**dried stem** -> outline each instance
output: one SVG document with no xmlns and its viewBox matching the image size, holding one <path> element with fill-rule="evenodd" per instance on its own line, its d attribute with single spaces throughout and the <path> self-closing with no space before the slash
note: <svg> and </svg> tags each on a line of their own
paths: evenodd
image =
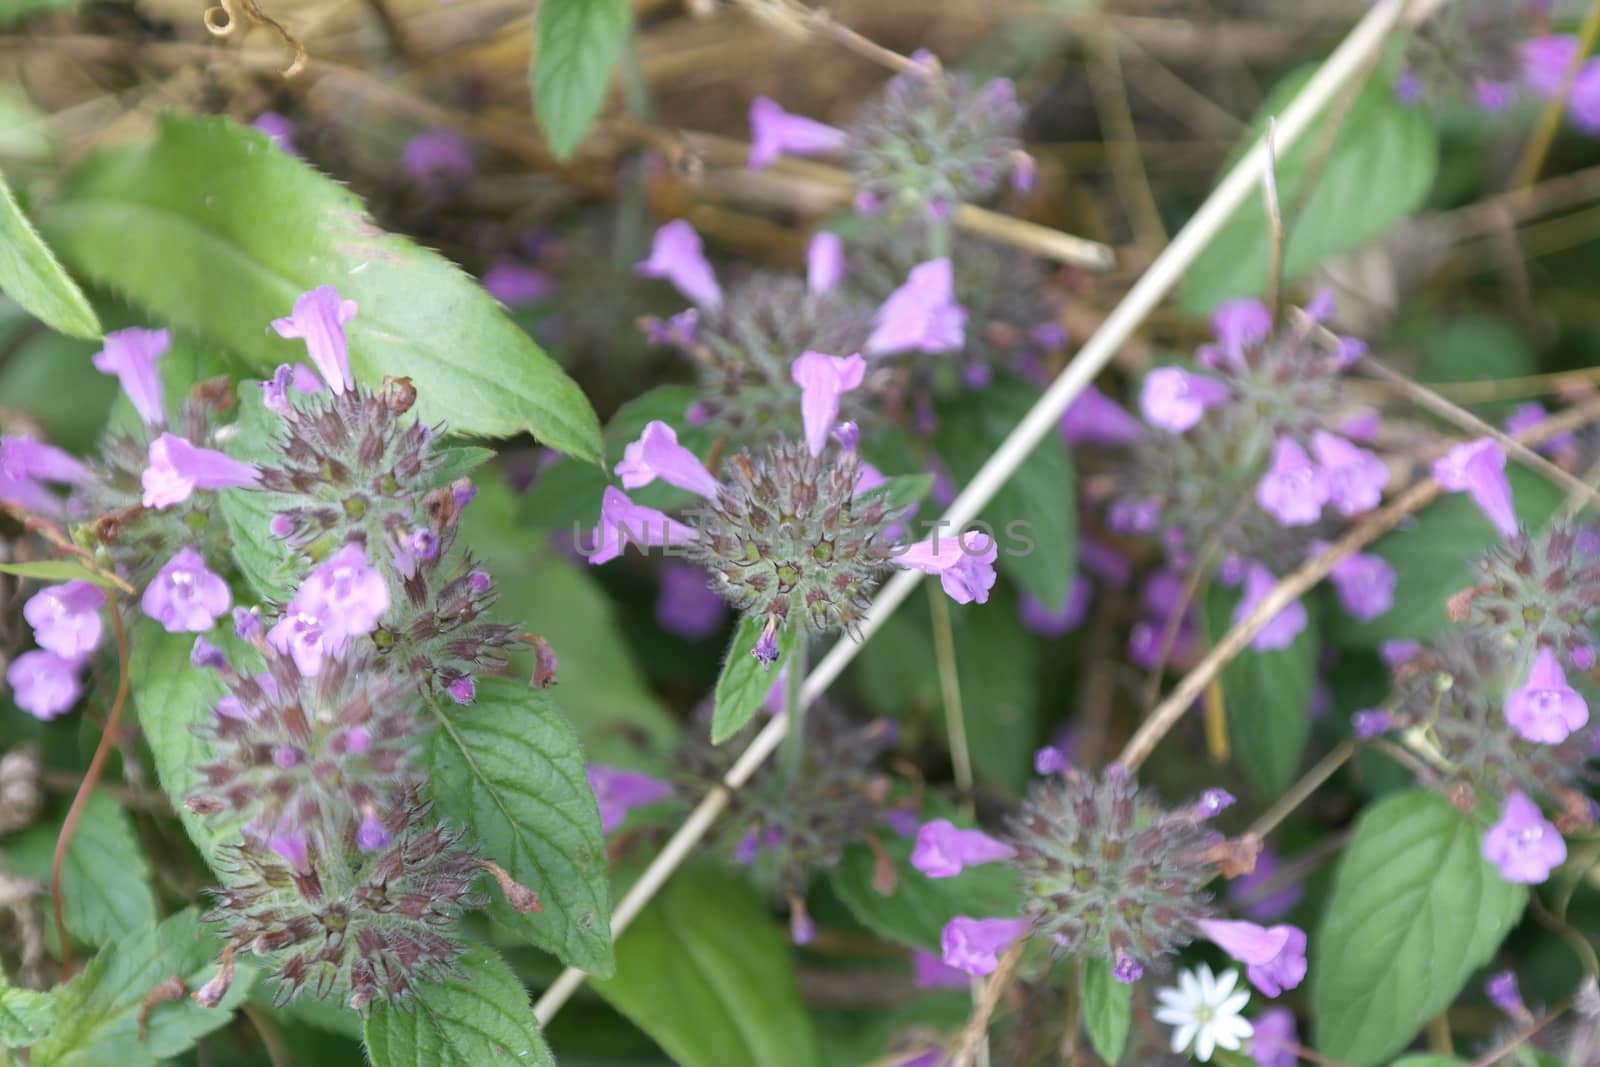
<svg viewBox="0 0 1600 1067">
<path fill-rule="evenodd" d="M 118 656 L 119 676 L 115 697 L 106 723 L 87 770 L 70 806 L 55 845 L 51 869 L 51 896 L 54 920 L 61 948 L 63 969 L 69 974 L 73 969 L 71 945 L 64 918 L 64 905 L 61 879 L 64 860 L 79 819 L 101 773 L 120 724 L 121 717 L 127 701 L 131 680 L 127 637 L 119 606 L 114 598 L 108 598 L 107 608 L 113 623 Z"/>
<path fill-rule="evenodd" d="M 1517 189 L 1527 188 L 1536 181 L 1561 122 L 1568 99 L 1584 60 L 1600 35 L 1600 0 L 1593 0 L 1579 29 L 1577 46 L 1565 70 L 1558 90 L 1550 99 L 1543 110 L 1513 174 L 1511 186 Z"/>
<path fill-rule="evenodd" d="M 950 1067 L 970 1067 L 977 1051 L 985 1042 L 989 1023 L 1005 991 L 1014 979 L 1027 943 L 1025 938 L 1013 945 L 1003 954 L 996 969 L 985 982 L 982 994 L 971 1016 L 963 1027 L 952 1047 L 948 1060 Z"/>
<path fill-rule="evenodd" d="M 1356 748 L 1354 741 L 1346 740 L 1337 746 L 1296 782 L 1264 813 L 1251 825 L 1248 834 L 1264 838 L 1308 798 L 1354 755 Z"/>
<path fill-rule="evenodd" d="M 1137 769 L 1228 662 L 1242 652 L 1257 633 L 1283 610 L 1327 576 L 1337 563 L 1373 541 L 1440 495 L 1441 487 L 1431 477 L 1420 479 L 1398 498 L 1372 514 L 1324 552 L 1278 583 L 1245 619 L 1234 625 L 1141 725 L 1117 759 L 1131 770 Z M 1515 439 L 1522 443 L 1537 443 L 1600 416 L 1600 399 L 1538 423 Z"/>
</svg>

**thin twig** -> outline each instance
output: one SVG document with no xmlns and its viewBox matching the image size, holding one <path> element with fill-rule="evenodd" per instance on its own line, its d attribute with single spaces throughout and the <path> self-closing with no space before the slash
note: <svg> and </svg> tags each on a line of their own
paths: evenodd
<svg viewBox="0 0 1600 1067">
<path fill-rule="evenodd" d="M 270 1016 L 258 1006 L 247 1001 L 240 1005 L 240 1010 L 256 1031 L 268 1056 L 271 1067 L 293 1067 L 292 1055 L 283 1038 Z"/>
<path fill-rule="evenodd" d="M 977 516 L 1045 437 L 1055 431 L 1062 413 L 1118 352 L 1258 184 L 1265 162 L 1265 148 L 1259 141 L 1246 152 L 1170 244 L 1136 282 L 1089 340 L 974 476 L 942 517 L 948 528 L 959 529 Z M 786 719 L 774 718 L 761 730 L 717 786 L 696 807 L 618 903 L 612 915 L 613 937 L 620 935 L 690 854 L 727 806 L 734 790 L 741 788 L 779 745 L 787 729 Z M 1383 45 L 1404 8 L 1404 0 L 1377 0 L 1281 115 L 1278 127 L 1280 144 L 1287 148 L 1312 125 L 1321 109 Z M 820 696 L 917 585 L 921 575 L 907 569 L 887 581 L 859 623 L 859 640 L 838 640 L 805 680 L 802 699 L 809 702 Z M 584 981 L 583 972 L 568 968 L 534 1005 L 537 1017 L 546 1024 Z"/>
<path fill-rule="evenodd" d="M 1509 435 L 1441 396 L 1435 391 L 1390 368 L 1369 354 L 1363 356 L 1358 364 L 1361 368 L 1393 385 L 1415 403 L 1471 434 L 1496 440 L 1511 458 L 1591 503 L 1600 502 L 1600 495 L 1590 486 Z"/>
<path fill-rule="evenodd" d="M 1543 109 L 1515 170 L 1510 184 L 1514 188 L 1526 188 L 1536 181 L 1562 120 L 1567 102 L 1584 61 L 1600 35 L 1600 0 L 1593 0 L 1577 34 L 1577 45 L 1563 74 L 1559 88 Z"/>
<path fill-rule="evenodd" d="M 101 773 L 117 731 L 128 696 L 130 684 L 129 653 L 125 627 L 115 598 L 108 598 L 107 609 L 113 622 L 118 656 L 119 676 L 115 697 L 106 723 L 88 768 L 69 808 L 56 842 L 51 867 L 51 894 L 54 920 L 61 948 L 63 970 L 69 974 L 73 969 L 72 952 L 64 918 L 64 903 L 61 879 L 64 860 L 79 819 Z"/>
<path fill-rule="evenodd" d="M 1089 70 L 1089 82 L 1118 194 L 1132 222 L 1139 244 L 1153 249 L 1166 244 L 1167 235 L 1141 154 L 1137 130 L 1127 96 L 1127 85 L 1116 44 L 1107 37 L 1090 38 L 1091 63 Z"/>
<path fill-rule="evenodd" d="M 1117 762 L 1136 770 L 1228 662 L 1241 653 L 1258 632 L 1287 607 L 1323 579 L 1339 561 L 1362 548 L 1438 497 L 1443 490 L 1432 477 L 1418 479 L 1404 494 L 1372 514 L 1318 556 L 1306 563 L 1271 589 L 1248 616 L 1234 625 L 1141 725 L 1125 747 Z M 1600 399 L 1545 420 L 1516 437 L 1522 443 L 1538 443 L 1600 415 Z"/>
<path fill-rule="evenodd" d="M 1002 956 L 995 971 L 989 976 L 973 1014 L 963 1027 L 953 1044 L 948 1061 L 950 1067 L 970 1067 L 978 1048 L 984 1044 L 989 1024 L 1002 996 L 1013 980 L 1023 955 L 1027 942 L 1025 937 L 1012 945 Z"/>
<path fill-rule="evenodd" d="M 1518 1047 L 1530 1040 L 1546 1027 L 1555 1021 L 1568 1009 L 1569 1005 L 1563 1004 L 1552 1009 L 1540 1019 L 1507 1039 L 1500 1045 L 1471 1063 L 1469 1067 L 1491 1067 Z"/>
<path fill-rule="evenodd" d="M 1248 834 L 1263 838 L 1272 832 L 1277 826 L 1351 758 L 1355 751 L 1355 742 L 1347 740 L 1337 746 L 1296 782 L 1264 813 L 1251 826 Z"/>
<path fill-rule="evenodd" d="M 1285 233 L 1276 175 L 1275 122 L 1269 117 L 1265 137 L 1268 159 L 1262 178 L 1264 199 L 1269 228 L 1268 298 L 1266 303 L 1274 321 L 1278 321 L 1281 311 L 1283 248 Z"/>
</svg>

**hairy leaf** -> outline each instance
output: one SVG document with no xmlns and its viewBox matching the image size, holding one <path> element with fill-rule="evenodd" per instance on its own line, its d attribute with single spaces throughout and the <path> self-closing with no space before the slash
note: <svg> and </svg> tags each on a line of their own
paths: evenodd
<svg viewBox="0 0 1600 1067">
<path fill-rule="evenodd" d="M 156 921 L 157 911 L 150 870 L 130 816 L 103 790 L 91 794 L 79 817 L 62 865 L 62 895 L 66 924 L 73 938 L 95 946 L 113 943 Z M 52 860 L 60 827 L 47 824 L 32 828 L 6 844 L 6 860 L 13 872 L 49 885 Z"/>
<path fill-rule="evenodd" d="M 518 914 L 497 895 L 490 911 L 494 919 L 531 943 L 592 974 L 610 974 L 615 966 L 610 934 L 609 883 L 597 804 L 587 781 L 584 758 L 576 736 L 547 693 L 509 680 L 482 679 L 473 705 L 442 711 L 430 742 L 431 793 L 442 818 L 467 826 L 487 857 L 503 866 L 517 881 L 538 895 L 543 910 Z"/>
<path fill-rule="evenodd" d="M 559 159 L 569 158 L 595 119 L 605 99 L 612 72 L 629 31 L 631 15 L 628 0 L 542 0 L 534 25 L 535 43 L 531 76 L 534 108 L 551 149 Z"/>
<path fill-rule="evenodd" d="M 84 339 L 98 339 L 103 331 L 94 310 L 77 285 L 60 264 L 25 216 L 4 176 L 0 173 L 0 289 L 33 315 L 59 332 Z"/>
<path fill-rule="evenodd" d="M 1126 1046 L 1131 1019 L 1132 987 L 1112 977 L 1109 961 L 1101 958 L 1093 958 L 1086 961 L 1083 973 L 1082 994 L 1083 1023 L 1094 1049 L 1107 1064 L 1119 1063 Z"/>
<path fill-rule="evenodd" d="M 288 315 L 299 293 L 327 283 L 358 303 L 361 311 L 347 326 L 352 368 L 357 378 L 376 386 L 385 375 L 410 377 L 418 389 L 417 411 L 428 422 L 442 421 L 455 433 L 496 436 L 528 431 L 559 451 L 589 459 L 600 458 L 598 423 L 580 389 L 507 317 L 484 289 L 444 258 L 372 226 L 355 196 L 302 162 L 274 148 L 264 135 L 221 119 L 167 115 L 154 144 L 106 150 L 78 169 L 40 223 L 66 260 L 82 273 L 148 308 L 166 321 L 233 349 L 260 373 L 305 356 L 303 343 L 278 338 L 269 321 Z"/>
<path fill-rule="evenodd" d="M 617 976 L 593 986 L 619 1011 L 653 1038 L 673 1061 L 686 1067 L 814 1067 L 820 1062 L 815 1036 L 795 985 L 788 946 L 778 932 L 762 899 L 743 882 L 705 868 L 689 868 L 676 875 L 619 940 Z"/>
<path fill-rule="evenodd" d="M 502 958 L 484 946 L 472 946 L 457 963 L 463 973 L 440 984 L 420 985 L 413 1010 L 378 1002 L 374 1004 L 365 1023 L 365 1043 L 373 1067 L 554 1067 L 555 1062 L 541 1034 L 524 987 Z"/>
<path fill-rule="evenodd" d="M 1413 790 L 1387 797 L 1364 812 L 1336 873 L 1325 916 L 1310 951 L 1313 1016 L 1318 1049 L 1336 1060 L 1358 1067 L 1372 1067 L 1406 1046 L 1426 1021 L 1450 1005 L 1472 972 L 1487 962 L 1518 919 L 1527 897 L 1524 888 L 1506 883 L 1480 855 L 1480 831 L 1447 800 L 1433 791 Z"/>
<path fill-rule="evenodd" d="M 55 1022 L 55 998 L 53 992 L 39 992 L 13 986 L 0 971 L 0 1050 L 29 1047 L 49 1033 Z"/>
<path fill-rule="evenodd" d="M 718 745 L 743 729 L 757 713 L 786 665 L 797 639 L 797 621 L 780 629 L 776 635 L 779 659 L 768 667 L 752 654 L 765 625 L 762 619 L 753 616 L 743 619 L 730 644 L 726 659 L 715 689 L 715 703 L 711 740 Z"/>
</svg>

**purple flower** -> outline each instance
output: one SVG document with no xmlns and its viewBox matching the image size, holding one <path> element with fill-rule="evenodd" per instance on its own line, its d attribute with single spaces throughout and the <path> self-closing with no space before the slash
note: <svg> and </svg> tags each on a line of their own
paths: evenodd
<svg viewBox="0 0 1600 1067">
<path fill-rule="evenodd" d="M 368 566 L 364 545 L 351 541 L 312 570 L 286 607 L 283 617 L 267 633 L 267 640 L 278 652 L 292 656 L 301 673 L 309 678 L 319 674 L 323 657 L 339 653 L 350 638 L 370 634 L 390 605 L 389 589 L 381 573 Z"/>
<path fill-rule="evenodd" d="M 1392 729 L 1394 725 L 1393 717 L 1388 711 L 1381 709 L 1368 709 L 1355 712 L 1351 717 L 1352 734 L 1358 740 L 1370 740 L 1380 736 Z"/>
<path fill-rule="evenodd" d="M 1306 607 L 1296 599 L 1279 612 L 1256 634 L 1251 643 L 1256 651 L 1280 650 L 1289 647 L 1308 623 Z M 1243 595 L 1233 613 L 1232 621 L 1235 626 L 1246 618 L 1277 584 L 1277 578 L 1260 563 L 1250 563 L 1246 571 Z"/>
<path fill-rule="evenodd" d="M 0 472 L 17 481 L 33 479 L 49 482 L 80 484 L 91 478 L 90 470 L 72 455 L 59 448 L 40 442 L 30 435 L 10 436 L 0 436 Z"/>
<path fill-rule="evenodd" d="M 1051 639 L 1059 638 L 1079 627 L 1085 618 L 1092 595 L 1092 584 L 1081 575 L 1077 575 L 1061 610 L 1052 611 L 1030 593 L 1024 592 L 1019 602 L 1018 613 L 1024 627 L 1034 634 Z"/>
<path fill-rule="evenodd" d="M 191 652 L 190 665 L 196 668 L 218 670 L 225 670 L 230 666 L 223 651 L 208 640 L 204 635 L 200 634 L 196 636 Z"/>
<path fill-rule="evenodd" d="M 1307 938 L 1303 931 L 1293 925 L 1280 925 L 1266 928 L 1244 921 L 1202 920 L 1197 924 L 1206 937 L 1215 943 L 1232 958 L 1246 966 L 1248 980 L 1267 997 L 1277 997 L 1285 990 L 1297 987 L 1307 972 L 1306 952 Z"/>
<path fill-rule="evenodd" d="M 930 878 L 946 878 L 958 875 L 967 867 L 1009 859 L 1016 855 L 1015 849 L 977 830 L 961 830 L 945 819 L 938 819 L 923 824 L 918 831 L 915 846 L 910 858 L 911 865 Z"/>
<path fill-rule="evenodd" d="M 1052 745 L 1048 745 L 1036 750 L 1034 757 L 1034 772 L 1041 775 L 1063 773 L 1070 768 L 1070 761 L 1066 752 L 1061 748 Z"/>
<path fill-rule="evenodd" d="M 1388 666 L 1392 668 L 1404 663 L 1417 654 L 1421 648 L 1420 644 L 1416 641 L 1401 639 L 1382 641 L 1378 647 L 1379 658 Z"/>
<path fill-rule="evenodd" d="M 295 156 L 299 155 L 293 140 L 296 125 L 284 115 L 271 111 L 266 111 L 257 116 L 251 124 L 253 128 L 266 135 L 274 146 L 288 154 Z"/>
<path fill-rule="evenodd" d="M 35 641 L 40 647 L 69 660 L 80 660 L 94 650 L 101 640 L 103 625 L 100 610 L 105 602 L 105 596 L 98 587 L 89 581 L 75 580 L 63 584 L 44 588 L 32 596 L 23 607 L 24 618 L 33 628 Z"/>
<path fill-rule="evenodd" d="M 262 630 L 260 612 L 259 608 L 255 607 L 250 608 L 236 607 L 232 613 L 235 635 L 244 640 L 252 640 L 260 634 Z"/>
<path fill-rule="evenodd" d="M 1291 1010 L 1281 1007 L 1272 1007 L 1252 1020 L 1253 1032 L 1251 1038 L 1250 1055 L 1259 1067 L 1295 1067 L 1301 1061 L 1293 1046 L 1297 1044 L 1295 1017 Z"/>
<path fill-rule="evenodd" d="M 1281 436 L 1275 443 L 1271 467 L 1258 483 L 1255 496 L 1258 504 L 1283 527 L 1308 525 L 1317 522 L 1330 495 L 1329 479 L 1323 469 L 1312 463 L 1304 449 L 1289 436 Z"/>
<path fill-rule="evenodd" d="M 496 299 L 508 307 L 515 308 L 537 303 L 550 296 L 553 286 L 548 275 L 542 271 L 522 264 L 507 257 L 499 257 L 492 263 L 481 279 L 483 287 Z"/>
<path fill-rule="evenodd" d="M 1312 448 L 1318 463 L 1326 474 L 1330 503 L 1344 516 L 1353 516 L 1377 507 L 1389 477 L 1388 469 L 1376 455 L 1334 434 L 1317 429 L 1312 436 Z"/>
<path fill-rule="evenodd" d="M 207 569 L 204 559 L 194 548 L 186 546 L 172 556 L 145 588 L 140 602 L 144 614 L 160 623 L 169 633 L 210 631 L 218 617 L 229 611 L 232 597 L 225 581 Z"/>
<path fill-rule="evenodd" d="M 57 515 L 61 510 L 60 501 L 45 487 L 28 478 L 14 478 L 0 467 L 0 504 L 24 511 L 47 515 Z"/>
<path fill-rule="evenodd" d="M 463 135 L 453 129 L 439 128 L 418 133 L 404 147 L 402 161 L 405 172 L 415 182 L 422 185 L 470 182 L 476 172 L 469 143 Z"/>
<path fill-rule="evenodd" d="M 977 919 L 966 917 L 956 917 L 948 922 L 943 930 L 941 941 L 943 962 L 972 976 L 984 976 L 993 972 L 998 965 L 998 955 L 1027 933 L 1030 923 L 1026 918 L 1010 919 L 1003 918 Z"/>
<path fill-rule="evenodd" d="M 391 842 L 391 836 L 374 811 L 369 810 L 364 813 L 363 818 L 356 831 L 355 840 L 359 849 L 366 852 L 374 852 L 388 847 Z"/>
<path fill-rule="evenodd" d="M 1479 77 L 1473 81 L 1473 96 L 1480 109 L 1488 114 L 1499 114 L 1509 108 L 1516 100 L 1517 92 L 1515 84 Z"/>
<path fill-rule="evenodd" d="M 1536 805 L 1522 791 L 1513 791 L 1507 796 L 1501 818 L 1486 833 L 1482 842 L 1482 853 L 1485 859 L 1497 867 L 1502 877 L 1509 882 L 1523 884 L 1539 884 L 1547 880 L 1551 872 L 1565 861 L 1567 853 L 1565 844 L 1557 828 L 1545 819 Z"/>
<path fill-rule="evenodd" d="M 269 849 L 278 855 L 294 869 L 303 874 L 309 872 L 308 839 L 303 829 L 291 828 L 286 822 L 280 824 L 268 838 L 267 843 Z"/>
<path fill-rule="evenodd" d="M 752 102 L 749 109 L 752 142 L 747 162 L 748 169 L 755 170 L 767 166 L 785 154 L 805 156 L 842 152 L 847 142 L 847 136 L 844 131 L 806 117 L 788 113 L 779 104 L 764 96 L 758 96 Z"/>
<path fill-rule="evenodd" d="M 919 988 L 967 989 L 971 980 L 961 971 L 944 963 L 938 955 L 919 949 L 912 951 L 911 957 L 914 982 Z"/>
<path fill-rule="evenodd" d="M 1578 56 L 1578 41 L 1574 35 L 1554 35 L 1524 40 L 1518 46 L 1522 68 L 1522 82 L 1537 96 L 1547 99 L 1553 97 L 1560 91 L 1567 69 Z"/>
<path fill-rule="evenodd" d="M 148 330 L 140 328 L 129 328 L 104 335 L 105 346 L 92 360 L 94 367 L 102 373 L 116 375 L 123 390 L 144 422 L 149 425 L 158 426 L 166 423 L 160 376 L 154 363 L 165 354 L 170 345 L 170 333 L 166 330 Z"/>
<path fill-rule="evenodd" d="M 1207 408 L 1228 400 L 1229 391 L 1226 385 L 1213 379 L 1192 375 L 1177 367 L 1163 367 L 1151 371 L 1144 379 L 1140 397 L 1140 408 L 1148 424 L 1176 433 L 1182 433 L 1197 424 Z"/>
<path fill-rule="evenodd" d="M 1220 788 L 1212 788 L 1204 791 L 1200 799 L 1196 804 L 1194 810 L 1195 817 L 1202 820 L 1211 818 L 1237 803 L 1236 798 L 1225 790 Z"/>
<path fill-rule="evenodd" d="M 1210 325 L 1219 343 L 1203 345 L 1196 352 L 1197 362 L 1211 369 L 1241 369 L 1245 366 L 1244 352 L 1266 340 L 1272 329 L 1272 314 L 1265 304 L 1252 298 L 1240 298 L 1223 303 L 1213 314 Z"/>
<path fill-rule="evenodd" d="M 841 395 L 861 386 L 867 365 L 860 354 L 839 357 L 808 350 L 791 364 L 791 378 L 802 390 L 801 407 L 807 445 L 813 456 L 820 456 L 839 413 Z"/>
<path fill-rule="evenodd" d="M 462 675 L 449 681 L 445 688 L 452 701 L 459 706 L 467 706 L 473 703 L 476 697 L 476 683 L 471 675 Z"/>
<path fill-rule="evenodd" d="M 1119 955 L 1112 968 L 1112 976 L 1118 981 L 1129 986 L 1136 983 L 1143 974 L 1144 968 L 1138 961 L 1129 956 Z"/>
<path fill-rule="evenodd" d="M 643 276 L 665 279 L 675 286 L 684 296 L 700 307 L 713 308 L 720 306 L 722 293 L 711 266 L 704 256 L 701 238 L 687 221 L 679 219 L 664 224 L 656 231 L 649 257 L 635 265 L 635 272 Z"/>
<path fill-rule="evenodd" d="M 701 640 L 717 632 L 722 626 L 727 614 L 727 605 L 708 585 L 705 575 L 697 568 L 685 564 L 669 561 L 662 567 L 658 594 L 655 605 L 655 617 L 664 630 L 691 641 Z"/>
<path fill-rule="evenodd" d="M 896 565 L 938 575 L 945 593 L 958 603 L 985 603 L 996 580 L 995 563 L 998 552 L 994 539 L 976 531 L 969 531 L 959 537 L 935 537 L 905 547 L 893 561 Z"/>
<path fill-rule="evenodd" d="M 1038 169 L 1037 162 L 1031 154 L 1021 150 L 1014 150 L 1009 157 L 1011 162 L 1010 183 L 1012 190 L 1019 195 L 1025 195 L 1033 190 L 1037 181 Z"/>
<path fill-rule="evenodd" d="M 1543 405 L 1535 401 L 1530 401 L 1516 406 L 1503 422 L 1503 430 L 1510 435 L 1518 435 L 1545 421 L 1550 415 Z M 1572 432 L 1563 432 L 1548 439 L 1536 448 L 1542 452 L 1553 453 L 1573 448 L 1576 444 L 1576 438 Z"/>
<path fill-rule="evenodd" d="M 921 263 L 911 269 L 906 282 L 891 294 L 877 312 L 874 330 L 868 340 L 866 350 L 869 354 L 882 355 L 915 350 L 934 353 L 959 350 L 964 344 L 967 313 L 954 299 L 952 265 L 948 258 L 942 257 Z"/>
<path fill-rule="evenodd" d="M 1517 533 L 1518 523 L 1513 504 L 1510 484 L 1505 473 L 1506 456 L 1498 443 L 1487 437 L 1456 446 L 1433 464 L 1432 474 L 1441 487 L 1450 492 L 1466 491 L 1484 514 L 1502 535 L 1508 537 Z"/>
<path fill-rule="evenodd" d="M 1514 972 L 1508 970 L 1492 975 L 1485 985 L 1485 994 L 1492 1003 L 1503 1012 L 1514 1019 L 1523 1020 L 1530 1018 L 1530 1014 L 1521 997 L 1518 981 Z"/>
<path fill-rule="evenodd" d="M 1362 408 L 1350 414 L 1340 422 L 1338 429 L 1343 436 L 1356 441 L 1371 442 L 1376 437 L 1380 421 L 1379 413 L 1373 408 Z"/>
<path fill-rule="evenodd" d="M 1508 697 L 1505 712 L 1506 719 L 1525 740 L 1538 743 L 1559 744 L 1588 721 L 1588 710 L 1585 699 L 1567 684 L 1564 672 L 1556 655 L 1548 648 L 1540 648 L 1525 682 Z"/>
<path fill-rule="evenodd" d="M 347 340 L 343 326 L 357 315 L 358 306 L 355 301 L 342 299 L 334 286 L 324 285 L 301 294 L 296 300 L 290 317 L 272 320 L 273 329 L 284 339 L 304 339 L 309 357 L 331 390 L 337 395 L 354 384 L 349 365 Z"/>
<path fill-rule="evenodd" d="M 844 277 L 846 270 L 843 241 L 838 234 L 827 231 L 815 233 L 809 244 L 807 252 L 807 271 L 808 291 L 814 295 L 821 295 L 832 291 Z"/>
<path fill-rule="evenodd" d="M 142 503 L 146 508 L 163 509 L 188 499 L 196 488 L 216 489 L 254 485 L 259 480 L 259 470 L 252 465 L 235 460 L 221 452 L 199 447 L 169 432 L 164 432 L 149 444 L 148 465 L 142 475 L 143 492 Z"/>
<path fill-rule="evenodd" d="M 1600 135 L 1600 59 L 1591 59 L 1584 62 L 1577 75 L 1567 102 L 1568 117 L 1580 131 L 1591 137 Z"/>
<path fill-rule="evenodd" d="M 1114 548 L 1090 537 L 1085 536 L 1080 539 L 1078 547 L 1081 564 L 1109 587 L 1120 589 L 1126 585 L 1132 574 L 1132 567 L 1127 558 Z"/>
<path fill-rule="evenodd" d="M 1383 558 L 1373 554 L 1351 553 L 1334 565 L 1329 575 L 1341 605 L 1348 614 L 1361 621 L 1370 621 L 1386 613 L 1392 606 L 1397 576 L 1392 566 Z"/>
<path fill-rule="evenodd" d="M 1393 85 L 1393 91 L 1397 100 L 1408 106 L 1416 105 L 1421 100 L 1423 89 L 1423 83 L 1421 77 L 1413 71 L 1405 71 L 1398 76 Z"/>
<path fill-rule="evenodd" d="M 1144 431 L 1142 425 L 1119 404 L 1090 384 L 1069 406 L 1062 416 L 1059 429 L 1068 444 L 1088 444 L 1118 446 L 1130 444 L 1138 440 Z"/>
<path fill-rule="evenodd" d="M 1227 899 L 1236 908 L 1241 908 L 1247 918 L 1260 923 L 1269 923 L 1281 918 L 1290 912 L 1304 896 L 1304 884 L 1298 881 L 1290 882 L 1268 895 L 1258 895 L 1259 890 L 1274 882 L 1282 864 L 1276 852 L 1264 845 L 1257 854 L 1255 866 L 1251 873 L 1231 880 L 1227 883 Z"/>
<path fill-rule="evenodd" d="M 603 832 L 608 834 L 620 825 L 630 810 L 662 801 L 673 795 L 673 788 L 670 783 L 652 776 L 599 764 L 590 764 L 587 769 L 588 780 L 599 807 Z"/>
<path fill-rule="evenodd" d="M 587 557 L 592 566 L 618 558 L 630 541 L 644 548 L 661 548 L 686 543 L 695 538 L 695 532 L 655 509 L 635 504 L 621 490 L 608 486 L 603 495 L 600 521 L 595 529 L 593 550 Z"/>
<path fill-rule="evenodd" d="M 709 499 L 715 499 L 720 489 L 718 482 L 694 453 L 679 444 L 674 430 L 665 422 L 654 420 L 647 425 L 638 440 L 626 446 L 623 459 L 613 468 L 626 488 L 632 489 L 650 485 L 657 477 L 676 487 L 690 491 Z"/>
<path fill-rule="evenodd" d="M 80 698 L 81 690 L 78 674 L 79 664 L 50 651 L 36 650 L 23 653 L 10 663 L 5 677 L 12 690 L 12 697 L 17 706 L 40 720 L 51 720 L 67 710 Z"/>
</svg>

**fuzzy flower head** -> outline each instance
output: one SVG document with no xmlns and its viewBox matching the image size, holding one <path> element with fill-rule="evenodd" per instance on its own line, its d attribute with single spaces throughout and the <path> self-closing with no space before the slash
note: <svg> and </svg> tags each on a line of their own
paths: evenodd
<svg viewBox="0 0 1600 1067">
<path fill-rule="evenodd" d="M 197 733 L 208 743 L 213 759 L 197 768 L 201 782 L 185 801 L 193 812 L 247 824 L 267 837 L 281 825 L 297 827 L 360 824 L 370 812 L 379 816 L 391 810 L 406 790 L 420 783 L 414 764 L 420 727 L 420 698 L 414 689 L 380 670 L 370 651 L 328 663 L 313 677 L 302 672 L 292 657 L 258 645 L 266 658 L 265 672 L 238 674 L 227 663 L 220 669 L 230 688 Z"/>
<path fill-rule="evenodd" d="M 1551 69 L 1562 57 L 1559 49 L 1526 49 L 1530 38 L 1544 31 L 1547 17 L 1539 3 L 1508 2 L 1504 0 L 1465 0 L 1439 8 L 1409 36 L 1403 60 L 1403 73 L 1395 91 L 1403 102 L 1439 105 L 1452 100 L 1462 101 L 1488 114 L 1502 113 L 1514 102 L 1522 86 L 1538 92 L 1552 77 L 1559 79 L 1561 71 Z"/>
<path fill-rule="evenodd" d="M 1002 185 L 1019 149 L 1023 111 L 1011 82 L 1002 79 L 981 84 L 964 74 L 943 71 L 931 58 L 889 80 L 880 96 L 867 102 L 847 132 L 846 165 L 855 178 L 857 196 L 897 216 L 948 213 L 958 204 L 985 200 Z"/>
<path fill-rule="evenodd" d="M 1210 898 L 1203 887 L 1218 872 L 1210 849 L 1222 840 L 1208 829 L 1194 806 L 1168 812 L 1151 793 L 1141 791 L 1124 771 L 1113 766 L 1098 780 L 1073 768 L 1034 785 L 1007 838 L 1017 851 L 1015 860 L 1024 894 L 1023 908 L 1035 935 L 1046 935 L 1061 952 L 1103 958 L 1126 971 L 1151 965 L 1189 942 L 1197 920 L 1207 917 Z"/>
<path fill-rule="evenodd" d="M 1520 533 L 1493 546 L 1474 568 L 1474 581 L 1469 593 L 1455 603 L 1467 625 L 1500 635 L 1508 643 L 1524 649 L 1550 648 L 1561 661 L 1577 665 L 1592 648 L 1595 619 L 1600 612 L 1600 559 L 1581 549 L 1581 530 L 1556 521 L 1537 533 Z"/>
<path fill-rule="evenodd" d="M 855 724 L 825 702 L 810 706 L 802 723 L 806 734 L 801 765 L 792 776 L 773 764 L 762 767 L 734 797 L 716 848 L 738 865 L 750 869 L 758 887 L 795 907 L 816 874 L 834 868 L 849 845 L 869 839 L 884 821 L 889 780 L 875 766 L 896 736 L 888 721 Z M 718 785 L 743 747 L 761 727 L 756 722 L 718 747 L 709 742 L 710 707 L 706 707 L 696 728 L 689 730 L 674 759 L 678 792 L 687 797 L 700 797 Z"/>
</svg>

